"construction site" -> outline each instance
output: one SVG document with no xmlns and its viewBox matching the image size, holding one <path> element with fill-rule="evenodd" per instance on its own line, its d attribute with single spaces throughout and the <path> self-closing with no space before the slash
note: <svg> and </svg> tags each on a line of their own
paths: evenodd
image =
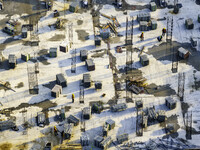
<svg viewBox="0 0 200 150">
<path fill-rule="evenodd" d="M 74 0 L 0 0 L 0 150 L 189 150 L 200 149 L 200 39 L 200 0 Z"/>
</svg>

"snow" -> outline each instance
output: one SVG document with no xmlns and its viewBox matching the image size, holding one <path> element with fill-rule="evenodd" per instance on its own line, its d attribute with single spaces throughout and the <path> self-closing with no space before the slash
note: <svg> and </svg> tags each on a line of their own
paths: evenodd
<svg viewBox="0 0 200 150">
<path fill-rule="evenodd" d="M 16 93 L 10 90 L 4 91 L 0 89 L 0 101 L 3 105 L 3 108 L 14 107 L 18 106 L 22 103 L 35 104 L 48 99 L 53 103 L 58 104 L 49 111 L 50 125 L 42 128 L 35 126 L 28 130 L 27 135 L 22 135 L 23 129 L 22 125 L 23 121 L 21 110 L 15 110 L 12 114 L 18 118 L 16 122 L 20 130 L 16 132 L 8 130 L 1 132 L 0 144 L 12 140 L 13 145 L 17 145 L 24 142 L 30 142 L 28 149 L 42 149 L 42 145 L 50 139 L 50 137 L 56 138 L 51 135 L 51 128 L 58 123 L 54 122 L 55 111 L 65 106 L 71 106 L 70 112 L 66 112 L 66 116 L 73 114 L 80 118 L 80 111 L 83 107 L 88 106 L 91 101 L 101 101 L 106 103 L 115 96 L 113 80 L 113 71 L 108 67 L 109 63 L 109 57 L 105 53 L 102 57 L 94 58 L 92 56 L 96 50 L 104 49 L 108 48 L 102 40 L 102 46 L 95 48 L 93 38 L 93 27 L 91 22 L 92 18 L 88 11 L 81 14 L 66 13 L 67 25 L 73 22 L 73 47 L 66 53 L 58 52 L 58 57 L 54 58 L 45 57 L 50 64 L 47 65 L 39 63 L 40 72 L 38 76 L 39 91 L 39 95 L 29 95 L 28 88 L 27 63 L 20 60 L 21 53 L 26 52 L 37 55 L 39 50 L 54 47 L 58 48 L 63 41 L 68 42 L 68 28 L 65 30 L 56 30 L 48 26 L 52 24 L 56 21 L 51 10 L 46 15 L 39 20 L 39 35 L 40 43 L 39 47 L 34 47 L 25 46 L 20 43 L 12 45 L 8 45 L 3 52 L 3 56 L 7 58 L 9 54 L 15 54 L 19 60 L 15 70 L 0 70 L 1 81 L 9 81 Z M 156 124 L 149 127 L 144 133 L 143 137 L 137 137 L 135 133 L 136 115 L 135 103 L 128 103 L 128 107 L 126 111 L 114 113 L 109 110 L 105 110 L 100 114 L 93 114 L 91 119 L 86 121 L 86 132 L 92 140 L 96 135 L 100 135 L 103 123 L 110 118 L 115 121 L 116 127 L 109 134 L 114 139 L 118 134 L 128 133 L 131 140 L 136 141 L 148 141 L 150 137 L 153 139 L 165 135 L 163 128 Z M 162 28 L 166 27 L 166 20 L 162 21 L 157 21 L 159 27 L 155 30 L 144 32 L 145 40 L 141 42 L 138 37 L 142 33 L 138 29 L 139 25 L 136 19 L 137 14 L 141 12 L 151 12 L 147 9 L 132 11 L 128 10 L 128 15 L 125 16 L 122 11 L 116 11 L 114 6 L 108 5 L 104 5 L 100 12 L 110 16 L 116 16 L 121 26 L 118 30 L 119 34 L 123 35 L 119 42 L 111 43 L 111 53 L 116 59 L 116 63 L 117 69 L 124 68 L 126 63 L 126 52 L 116 54 L 115 47 L 119 45 L 123 45 L 125 40 L 126 16 L 130 20 L 130 16 L 134 16 L 134 31 L 133 42 L 134 47 L 141 49 L 142 46 L 145 46 L 144 54 L 150 47 L 161 44 L 156 40 L 157 36 L 161 35 Z M 178 84 L 178 73 L 173 74 L 171 71 L 171 61 L 166 60 L 160 61 L 156 60 L 152 55 L 148 55 L 150 65 L 143 67 L 139 61 L 139 52 L 133 52 L 133 64 L 134 68 L 138 68 L 146 79 L 148 84 L 154 83 L 157 85 L 164 85 L 169 84 L 171 88 L 177 92 Z M 180 13 L 176 15 L 171 14 L 174 18 L 174 23 L 173 40 L 180 42 L 189 42 L 189 36 L 198 37 L 199 32 L 197 20 L 197 13 L 198 7 L 194 1 L 182 0 L 183 7 L 180 9 Z M 198 108 L 200 104 L 199 96 L 200 92 L 191 88 L 194 83 L 193 67 L 184 63 L 179 63 L 179 72 L 184 72 L 186 76 L 185 85 L 185 97 L 184 102 L 187 102 L 190 106 L 188 110 L 193 112 L 193 120 L 199 120 L 192 125 L 198 132 L 200 124 Z M 56 74 L 63 73 L 67 79 L 68 84 L 67 88 L 63 88 L 62 95 L 58 98 L 52 98 L 50 92 L 52 90 L 42 85 L 55 80 Z M 84 73 L 90 73 L 92 82 L 102 81 L 102 90 L 96 91 L 93 83 L 91 88 L 85 89 L 85 104 L 79 104 L 79 86 Z M 156 110 L 162 109 L 166 111 L 165 102 L 165 97 L 155 97 L 151 95 L 142 94 L 133 96 L 135 101 L 141 97 L 144 103 L 144 107 L 155 106 Z M 185 138 L 185 129 L 181 108 L 181 104 L 179 99 L 175 97 L 178 100 L 176 109 L 166 112 L 168 117 L 175 114 L 178 116 L 178 121 L 180 128 L 178 131 L 180 138 Z M 88 50 L 88 57 L 93 59 L 96 67 L 95 71 L 88 72 L 84 62 L 80 61 L 79 56 L 79 52 L 84 49 Z M 42 111 L 42 107 L 32 106 L 27 108 L 27 117 L 30 122 L 34 122 L 37 112 Z M 171 10 L 167 9 L 159 9 L 151 13 L 151 17 L 156 19 L 165 17 L 169 15 Z M 193 17 L 195 28 L 192 30 L 186 30 L 184 24 L 185 18 Z M 83 41 L 78 40 L 78 35 L 76 31 L 81 29 L 86 31 L 89 35 L 89 40 Z M 76 48 L 76 73 L 71 73 L 71 54 Z M 145 5 L 149 3 L 149 0 L 126 0 L 127 3 L 134 5 Z M 65 39 L 53 42 L 48 40 L 57 34 L 62 34 L 66 35 Z M 79 141 L 81 133 L 79 127 L 75 127 L 73 141 Z M 63 9 L 63 0 L 58 0 L 53 9 Z M 6 34 L 0 31 L 0 43 L 3 43 L 8 37 Z M 192 135 L 193 139 L 189 141 L 197 146 L 199 135 Z M 118 103 L 125 103 L 125 90 L 120 95 Z M 105 23 L 109 20 L 102 16 L 100 18 L 101 23 Z M 200 82 L 200 72 L 196 70 L 195 76 Z M 71 94 L 75 93 L 75 103 L 71 103 Z M 24 86 L 20 88 L 15 87 L 20 82 L 24 82 Z M 79 25 L 77 23 L 78 20 L 83 20 L 83 24 Z M 16 15 L 12 19 L 19 19 L 20 16 Z M 0 15 L 0 20 L 7 16 Z M 191 5 L 195 7 L 191 10 Z M 105 97 L 100 96 L 105 93 Z M 62 15 L 58 18 L 64 18 Z"/>
</svg>

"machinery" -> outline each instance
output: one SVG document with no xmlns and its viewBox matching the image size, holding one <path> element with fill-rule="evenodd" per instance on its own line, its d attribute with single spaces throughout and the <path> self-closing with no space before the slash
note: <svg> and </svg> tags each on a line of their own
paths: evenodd
<svg viewBox="0 0 200 150">
<path fill-rule="evenodd" d="M 59 17 L 60 16 L 60 12 L 59 14 L 58 10 L 54 10 L 53 14 L 55 18 L 56 17 Z"/>
<path fill-rule="evenodd" d="M 120 25 L 116 17 L 115 16 L 111 16 L 111 17 L 107 15 L 101 13 L 102 16 L 113 21 L 113 23 L 115 26 L 116 27 L 120 27 Z"/>
</svg>

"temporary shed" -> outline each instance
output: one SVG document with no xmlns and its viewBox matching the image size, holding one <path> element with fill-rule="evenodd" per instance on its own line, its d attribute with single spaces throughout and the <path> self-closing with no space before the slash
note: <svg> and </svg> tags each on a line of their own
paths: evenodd
<svg viewBox="0 0 200 150">
<path fill-rule="evenodd" d="M 22 28 L 22 38 L 27 38 L 27 30 L 28 32 L 27 28 Z"/>
<path fill-rule="evenodd" d="M 81 61 L 85 61 L 87 58 L 87 54 L 88 56 L 87 51 L 88 50 L 81 50 L 80 53 L 80 57 Z"/>
<path fill-rule="evenodd" d="M 192 19 L 190 18 L 185 20 L 185 25 L 187 29 L 193 29 L 194 28 L 194 24 Z"/>
<path fill-rule="evenodd" d="M 65 42 L 62 42 L 59 47 L 61 49 L 59 50 L 66 53 L 67 51 L 68 53 L 69 47 L 69 43 Z"/>
<path fill-rule="evenodd" d="M 140 58 L 140 63 L 144 66 L 150 65 L 149 64 L 149 60 L 147 56 L 148 55 L 141 55 Z"/>
<path fill-rule="evenodd" d="M 50 48 L 49 52 L 49 56 L 52 57 L 57 57 L 57 48 Z"/>
<path fill-rule="evenodd" d="M 69 7 L 69 11 L 75 13 L 80 9 L 79 3 L 77 2 L 72 2 Z"/>
<path fill-rule="evenodd" d="M 86 62 L 85 63 L 87 67 L 88 72 L 89 71 L 91 71 L 95 70 L 95 65 L 92 59 L 88 59 L 84 61 Z"/>
<path fill-rule="evenodd" d="M 21 56 L 21 58 L 22 60 L 27 62 L 30 58 L 30 54 L 26 53 L 22 53 Z"/>
<path fill-rule="evenodd" d="M 150 2 L 150 10 L 152 11 L 156 11 L 157 7 L 157 6 L 155 2 Z"/>
<path fill-rule="evenodd" d="M 109 120 L 106 120 L 105 124 L 107 124 L 109 128 L 109 130 L 114 129 L 115 125 L 115 121 L 111 119 L 107 119 Z"/>
<path fill-rule="evenodd" d="M 157 113 L 158 117 L 157 118 L 158 122 L 164 122 L 166 119 L 166 115 L 164 110 L 159 110 Z"/>
<path fill-rule="evenodd" d="M 91 78 L 90 74 L 83 74 L 83 85 L 85 88 L 89 88 L 91 85 Z"/>
<path fill-rule="evenodd" d="M 62 92 L 62 87 L 61 86 L 56 84 L 51 91 L 51 96 L 56 98 L 59 97 Z"/>
<path fill-rule="evenodd" d="M 147 31 L 148 29 L 148 22 L 146 21 L 140 21 L 139 26 L 140 24 L 139 29 L 141 31 Z"/>
<path fill-rule="evenodd" d="M 139 13 L 137 16 L 137 18 L 138 22 L 143 21 L 148 21 L 146 22 L 150 21 L 151 17 L 150 13 L 146 12 L 148 13 L 144 12 L 143 13 Z"/>
<path fill-rule="evenodd" d="M 176 102 L 173 98 L 169 97 L 165 98 L 165 103 L 168 108 L 171 109 L 171 110 L 176 108 Z"/>
<path fill-rule="evenodd" d="M 152 19 L 151 22 L 151 29 L 153 30 L 157 29 L 157 21 L 154 19 Z"/>
<path fill-rule="evenodd" d="M 90 142 L 90 139 L 88 134 L 83 134 L 82 136 L 81 134 L 80 141 L 82 146 L 88 146 Z"/>
<path fill-rule="evenodd" d="M 181 46 L 178 50 L 178 54 L 180 58 L 185 59 L 189 57 L 189 51 L 185 49 L 182 47 Z"/>
<path fill-rule="evenodd" d="M 90 107 L 87 107 L 83 108 L 83 118 L 86 119 L 90 119 L 91 117 L 91 108 Z"/>
<path fill-rule="evenodd" d="M 66 87 L 67 86 L 67 82 L 64 76 L 64 74 L 60 73 L 61 74 L 57 74 L 56 77 L 56 84 L 61 85 L 59 86 Z"/>
<path fill-rule="evenodd" d="M 17 63 L 17 59 L 15 55 L 13 54 L 9 54 L 8 60 L 9 62 L 9 68 L 15 69 L 13 68 L 15 68 Z"/>
<path fill-rule="evenodd" d="M 46 124 L 46 120 L 45 113 L 44 112 L 41 112 L 37 113 L 37 126 L 44 127 Z"/>
</svg>

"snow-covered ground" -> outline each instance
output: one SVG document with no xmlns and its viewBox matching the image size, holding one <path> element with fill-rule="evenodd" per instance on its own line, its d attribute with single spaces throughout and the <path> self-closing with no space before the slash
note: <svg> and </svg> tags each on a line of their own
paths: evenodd
<svg viewBox="0 0 200 150">
<path fill-rule="evenodd" d="M 22 52 L 34 53 L 37 54 L 40 50 L 55 47 L 59 48 L 59 44 L 64 41 L 68 41 L 68 30 L 56 30 L 48 26 L 56 22 L 56 18 L 53 18 L 52 11 L 48 11 L 46 15 L 39 20 L 39 35 L 40 43 L 39 47 L 31 47 L 22 45 L 21 43 L 7 46 L 3 52 L 3 56 L 7 58 L 9 54 L 16 54 L 18 61 L 16 69 L 12 70 L 0 69 L 0 76 L 2 81 L 9 81 L 13 89 L 17 92 L 0 90 L 0 101 L 3 105 L 1 108 L 17 107 L 22 103 L 34 104 L 48 99 L 53 103 L 58 105 L 52 109 L 58 110 L 64 106 L 71 106 L 70 112 L 66 112 L 66 116 L 73 114 L 80 117 L 80 112 L 82 108 L 88 106 L 91 101 L 102 101 L 106 103 L 115 96 L 113 81 L 113 75 L 112 70 L 108 67 L 110 58 L 106 55 L 98 58 L 91 58 L 95 50 L 108 48 L 102 40 L 102 45 L 96 48 L 94 45 L 93 34 L 92 16 L 87 12 L 81 14 L 77 13 L 68 13 L 64 16 L 68 23 L 73 23 L 73 47 L 66 53 L 58 51 L 58 57 L 54 58 L 46 57 L 49 65 L 39 63 L 40 72 L 38 76 L 39 95 L 30 95 L 28 91 L 28 86 L 27 63 L 22 61 L 20 58 Z M 159 27 L 155 30 L 144 32 L 145 40 L 141 42 L 138 36 L 142 33 L 138 30 L 139 25 L 136 19 L 137 14 L 141 12 L 150 12 L 153 19 L 157 19 L 169 16 L 173 16 L 174 20 L 173 40 L 180 42 L 189 42 L 190 35 L 197 39 L 199 36 L 199 25 L 197 22 L 197 16 L 199 7 L 194 1 L 186 0 L 182 0 L 183 7 L 180 10 L 179 14 L 175 15 L 171 14 L 169 9 L 159 9 L 152 13 L 147 9 L 137 11 L 128 11 L 128 15 L 124 15 L 122 11 L 116 11 L 113 5 L 104 5 L 100 12 L 109 15 L 116 16 L 121 26 L 118 30 L 119 34 L 125 35 L 126 25 L 126 17 L 134 16 L 134 32 L 133 41 L 134 47 L 140 48 L 145 45 L 144 53 L 151 47 L 159 44 L 156 37 L 161 35 L 162 28 L 166 27 L 167 21 L 157 21 Z M 116 122 L 116 127 L 109 134 L 114 140 L 117 135 L 124 133 L 128 133 L 131 141 L 148 141 L 150 137 L 152 139 L 166 135 L 158 124 L 150 126 L 144 133 L 143 137 L 136 137 L 135 130 L 136 112 L 134 103 L 128 103 L 128 109 L 122 112 L 114 113 L 109 110 L 105 110 L 100 114 L 94 114 L 90 120 L 86 121 L 86 132 L 92 140 L 96 134 L 100 134 L 102 125 L 107 119 L 111 118 Z M 35 126 L 28 130 L 27 135 L 23 135 L 23 129 L 20 125 L 23 123 L 22 110 L 15 110 L 12 115 L 17 117 L 16 123 L 19 127 L 20 131 L 17 132 L 8 130 L 0 133 L 0 144 L 12 141 L 13 146 L 19 145 L 23 143 L 28 143 L 28 149 L 42 149 L 42 145 L 55 136 L 51 136 L 51 130 L 48 128 L 58 124 L 52 119 L 55 115 L 54 111 L 49 111 L 50 125 L 43 128 Z M 148 84 L 154 83 L 157 85 L 163 85 L 170 84 L 170 87 L 177 92 L 178 82 L 178 73 L 173 74 L 171 71 L 171 62 L 167 60 L 163 61 L 156 60 L 152 55 L 148 55 L 151 64 L 143 68 L 139 62 L 138 53 L 134 51 L 133 55 L 134 65 L 141 70 L 143 75 L 147 80 Z M 184 63 L 179 63 L 179 72 L 185 72 L 185 97 L 184 101 L 190 105 L 189 111 L 193 111 L 193 120 L 199 120 L 192 126 L 199 132 L 200 118 L 198 107 L 200 106 L 199 91 L 191 88 L 194 83 L 193 67 Z M 96 91 L 93 84 L 89 89 L 85 90 L 85 104 L 79 104 L 79 85 L 84 73 L 91 73 L 91 81 L 102 81 L 103 86 L 101 91 Z M 55 80 L 57 73 L 63 73 L 67 79 L 68 85 L 63 91 L 61 96 L 55 99 L 51 97 L 51 90 L 43 85 Z M 165 97 L 155 97 L 151 95 L 142 94 L 138 96 L 134 94 L 134 98 L 142 97 L 144 104 L 144 108 L 155 105 L 157 110 L 165 104 Z M 123 35 L 118 43 L 111 44 L 111 52 L 116 59 L 116 65 L 118 69 L 126 65 L 126 52 L 120 53 L 115 53 L 115 46 L 124 44 L 125 37 Z M 175 113 L 178 117 L 178 121 L 180 128 L 178 131 L 180 137 L 185 139 L 185 128 L 181 110 L 181 104 L 179 99 L 175 110 L 167 111 L 168 118 Z M 88 50 L 89 55 L 88 57 L 93 59 L 96 67 L 95 71 L 88 72 L 86 68 L 85 63 L 80 61 L 79 52 L 84 49 Z M 30 123 L 43 108 L 32 106 L 27 108 L 27 117 Z M 71 53 L 76 49 L 77 54 L 76 73 L 71 73 Z M 76 30 L 85 30 L 89 35 L 89 40 L 83 41 L 79 40 Z M 194 30 L 185 30 L 184 23 L 186 18 L 192 18 L 194 21 Z M 149 0 L 142 1 L 138 0 L 126 0 L 128 4 L 139 5 L 145 5 L 149 3 Z M 81 133 L 79 127 L 75 127 L 72 141 L 79 140 Z M 50 38 L 57 34 L 66 35 L 65 39 L 57 41 L 49 41 Z M 63 1 L 60 0 L 55 2 L 54 9 L 60 10 L 63 9 Z M 191 144 L 199 145 L 198 141 L 199 135 L 192 135 Z M 0 31 L 0 43 L 3 43 L 8 37 L 6 34 Z M 194 74 L 198 81 L 200 80 L 200 72 L 198 71 Z M 71 94 L 75 93 L 75 103 L 71 103 Z M 20 82 L 24 82 L 24 86 L 20 88 L 15 87 Z M 101 23 L 106 23 L 107 19 L 101 16 L 100 19 Z M 125 92 L 121 92 L 120 99 L 124 100 Z M 81 25 L 76 24 L 78 20 L 84 21 Z M 104 92 L 106 97 L 100 97 Z M 0 18 L 6 17 L 0 14 Z M 84 148 L 89 150 L 89 147 Z M 116 149 L 114 147 L 109 149 Z M 15 18 L 20 16 L 14 16 Z"/>
</svg>

